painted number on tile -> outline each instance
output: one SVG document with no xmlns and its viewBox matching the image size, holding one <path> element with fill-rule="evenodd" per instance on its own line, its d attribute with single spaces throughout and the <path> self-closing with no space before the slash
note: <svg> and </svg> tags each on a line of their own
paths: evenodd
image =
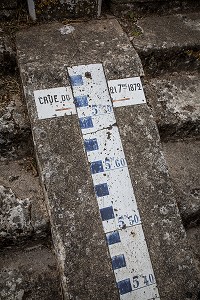
<svg viewBox="0 0 200 300">
<path fill-rule="evenodd" d="M 118 107 L 131 105 L 140 104 L 146 103 L 146 101 L 141 81 L 140 77 L 135 77 L 131 78 L 127 78 L 115 80 L 112 80 L 108 81 L 109 92 L 110 92 L 112 102 L 114 107 Z"/>
</svg>

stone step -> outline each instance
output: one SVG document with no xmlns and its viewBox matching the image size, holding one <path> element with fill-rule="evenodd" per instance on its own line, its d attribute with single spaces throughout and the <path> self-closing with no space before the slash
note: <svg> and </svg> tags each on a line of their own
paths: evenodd
<svg viewBox="0 0 200 300">
<path fill-rule="evenodd" d="M 67 76 L 66 66 L 74 66 L 85 64 L 103 63 L 104 70 L 107 80 L 144 75 L 140 59 L 116 20 L 111 19 L 79 23 L 64 26 L 60 23 L 49 24 L 29 29 L 18 34 L 17 38 L 18 56 L 19 65 L 31 122 L 39 170 L 44 188 L 52 228 L 53 240 L 57 254 L 63 286 L 64 299 L 75 298 L 84 300 L 93 299 L 123 299 L 123 295 L 119 296 L 105 239 L 99 210 L 92 182 L 89 165 L 83 147 L 83 139 L 79 126 L 77 114 L 39 120 L 34 97 L 34 91 L 69 86 L 69 80 Z M 150 109 L 147 104 L 115 108 L 116 125 L 118 126 L 137 202 L 143 223 L 143 227 L 161 299 L 174 299 L 181 300 L 187 298 L 196 299 L 198 292 L 198 281 L 197 274 L 192 261 L 192 254 L 188 248 L 185 234 L 175 199 L 174 192 L 168 173 L 161 146 L 156 124 Z M 123 227 L 119 234 L 125 233 L 127 228 Z M 90 78 L 91 74 L 86 73 L 84 78 Z M 129 257 L 129 261 L 134 261 L 134 255 Z M 126 286 L 126 292 L 130 290 L 130 286 Z M 133 241 L 135 235 L 133 230 Z"/>
<path fill-rule="evenodd" d="M 20 80 L 19 74 L 15 74 L 11 75 L 2 75 L 0 81 L 0 140 L 0 153 L 2 157 L 18 159 L 32 154 L 33 144 L 31 134 L 30 123 L 27 115 L 27 111 L 26 104 L 23 98 L 23 93 Z"/>
<path fill-rule="evenodd" d="M 0 229 L 0 244 L 1 248 L 9 245 L 19 244 L 31 239 L 34 240 L 41 240 L 50 235 L 49 219 L 44 201 L 43 191 L 39 183 L 39 179 L 37 173 L 36 166 L 33 159 L 30 157 L 29 158 L 25 158 L 16 161 L 12 160 L 8 161 L 8 160 L 1 161 L 0 166 L 0 208 L 1 206 L 0 215 L 1 222 Z"/>
<path fill-rule="evenodd" d="M 157 122 L 162 140 L 193 137 L 199 137 L 200 129 L 199 83 L 200 51 L 200 29 L 199 25 L 200 13 L 194 13 L 192 14 L 184 14 L 165 16 L 153 16 L 140 19 L 136 23 L 138 27 L 134 27 L 133 22 L 129 23 L 122 21 L 123 25 L 140 57 L 143 65 L 146 76 L 145 81 L 145 89 L 149 99 L 149 104 L 154 111 L 154 115 Z"/>
<path fill-rule="evenodd" d="M 155 15 L 139 19 L 136 23 L 132 21 L 121 20 L 124 25 L 124 29 L 126 30 L 133 45 L 141 58 L 144 69 L 146 75 L 155 76 L 165 73 L 169 71 L 190 70 L 195 71 L 200 69 L 200 13 L 193 13 L 189 14 L 181 14 L 162 16 Z"/>
<path fill-rule="evenodd" d="M 32 243 L 21 248 L 13 250 L 8 248 L 0 252 L 0 300 L 20 300 L 24 299 L 37 300 L 59 300 L 63 299 L 60 287 L 60 283 L 55 256 L 50 248 L 43 243 L 39 244 Z"/>
<path fill-rule="evenodd" d="M 12 74 L 15 72 L 17 65 L 16 59 L 16 55 L 15 44 L 14 39 L 11 34 L 8 33 L 3 30 L 3 26 L 0 25 L 0 74 Z"/>
<path fill-rule="evenodd" d="M 172 180 L 173 185 L 176 195 L 178 205 L 185 227 L 193 227 L 200 224 L 200 158 L 200 141 L 188 139 L 187 140 L 177 141 L 170 141 L 163 143 L 163 151 L 168 167 L 170 176 Z"/>
<path fill-rule="evenodd" d="M 17 11 L 17 7 L 18 1 L 16 0 L 1 0 L 0 5 L 0 19 L 9 19 L 15 17 L 16 17 Z"/>
<path fill-rule="evenodd" d="M 199 1 L 188 0 L 184 1 L 180 0 L 173 1 L 175 0 L 109 0 L 111 11 L 115 14 L 113 15 L 122 17 L 121 16 L 125 17 L 129 16 L 133 17 L 143 16 L 149 14 L 153 14 L 162 15 L 183 12 L 193 12 L 200 9 L 200 5 Z"/>
<path fill-rule="evenodd" d="M 196 265 L 196 266 L 200 271 L 200 257 L 199 253 L 200 243 L 200 224 L 197 225 L 199 226 L 190 228 L 187 231 L 187 238 L 194 254 L 194 261 Z M 199 294 L 197 300 L 200 296 L 200 292 Z"/>
<path fill-rule="evenodd" d="M 160 135 L 162 141 L 173 140 L 190 137 L 199 138 L 200 136 L 200 101 L 199 97 L 200 93 L 200 75 L 196 72 L 176 72 L 169 74 L 167 74 L 154 78 L 145 79 L 145 90 L 149 100 L 149 104 L 152 108 L 154 112 L 154 116 L 159 128 Z"/>
<path fill-rule="evenodd" d="M 15 9 L 17 6 L 17 0 L 1 0 L 0 6 L 0 10 L 5 9 Z"/>
</svg>

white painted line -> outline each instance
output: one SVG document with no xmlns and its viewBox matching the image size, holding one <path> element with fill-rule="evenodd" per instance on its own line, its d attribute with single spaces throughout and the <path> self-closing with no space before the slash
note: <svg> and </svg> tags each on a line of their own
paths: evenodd
<svg viewBox="0 0 200 300">
<path fill-rule="evenodd" d="M 66 115 L 76 114 L 76 110 L 75 106 L 73 102 L 73 97 L 71 87 L 60 87 L 58 88 L 54 88 L 34 91 L 34 95 L 38 116 L 39 119 L 44 119 L 49 118 L 58 117 Z"/>
<path fill-rule="evenodd" d="M 115 80 L 112 80 L 108 81 L 109 92 L 110 92 L 112 102 L 114 107 L 119 107 L 146 103 L 146 99 L 144 93 L 140 77 L 135 77 L 131 78 L 127 78 Z"/>
</svg>

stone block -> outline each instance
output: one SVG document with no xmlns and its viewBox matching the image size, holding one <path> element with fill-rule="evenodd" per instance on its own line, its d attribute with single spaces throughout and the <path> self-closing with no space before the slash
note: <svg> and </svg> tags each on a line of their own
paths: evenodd
<svg viewBox="0 0 200 300">
<path fill-rule="evenodd" d="M 95 196 L 89 166 L 83 148 L 83 142 L 77 115 L 66 115 L 62 117 L 45 119 L 38 119 L 34 98 L 34 91 L 65 86 L 69 85 L 66 69 L 67 66 L 75 66 L 83 64 L 103 63 L 104 70 L 107 80 L 117 79 L 144 75 L 140 59 L 116 20 L 111 19 L 82 23 L 78 23 L 66 26 L 56 23 L 32 28 L 18 34 L 17 41 L 19 65 L 29 112 L 40 174 L 45 192 L 46 202 L 49 210 L 54 244 L 60 266 L 63 285 L 63 291 L 65 298 L 96 299 L 119 299 L 107 246 L 106 245 L 99 210 Z M 149 107 L 145 104 L 133 106 L 116 108 L 115 113 L 134 190 L 143 223 L 144 232 L 157 281 L 161 299 L 187 299 L 189 294 L 191 299 L 196 299 L 198 292 L 198 281 L 196 271 L 193 264 L 192 255 L 188 247 L 185 233 L 175 199 L 173 190 L 162 151 L 157 127 Z"/>
<path fill-rule="evenodd" d="M 70 1 L 62 0 L 55 0 L 51 1 L 41 0 L 28 0 L 29 10 L 29 12 L 32 18 L 35 19 L 41 20 L 42 19 L 50 19 L 57 20 L 55 19 L 74 18 L 87 18 L 96 17 L 100 14 L 101 6 L 101 1 L 99 0 L 68 0 Z"/>
</svg>

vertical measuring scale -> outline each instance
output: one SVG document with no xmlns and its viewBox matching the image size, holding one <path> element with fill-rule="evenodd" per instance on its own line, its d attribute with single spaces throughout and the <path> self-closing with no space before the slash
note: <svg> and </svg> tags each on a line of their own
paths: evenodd
<svg viewBox="0 0 200 300">
<path fill-rule="evenodd" d="M 115 118 L 112 104 L 108 90 L 107 84 L 103 69 L 102 64 L 92 64 L 69 67 L 68 72 L 72 88 L 80 125 L 83 136 L 85 149 L 89 162 L 96 196 L 98 203 L 104 231 L 111 258 L 112 266 L 114 273 L 121 300 L 147 300 L 160 299 L 150 258 L 142 227 L 141 221 L 131 181 L 127 164 Z"/>
</svg>

